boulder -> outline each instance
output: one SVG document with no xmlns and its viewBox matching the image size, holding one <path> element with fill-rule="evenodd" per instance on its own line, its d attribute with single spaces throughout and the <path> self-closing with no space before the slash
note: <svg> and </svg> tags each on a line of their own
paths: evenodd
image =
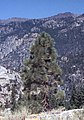
<svg viewBox="0 0 84 120">
<path fill-rule="evenodd" d="M 15 101 L 19 101 L 18 100 L 20 97 L 22 93 L 23 85 L 23 83 L 22 83 L 20 75 L 14 71 L 7 69 L 1 66 L 0 67 L 0 106 L 3 106 L 5 108 L 10 108 L 12 103 L 11 99 L 12 101 L 12 93 L 14 89 L 15 93 L 13 97 L 14 97 Z"/>
</svg>

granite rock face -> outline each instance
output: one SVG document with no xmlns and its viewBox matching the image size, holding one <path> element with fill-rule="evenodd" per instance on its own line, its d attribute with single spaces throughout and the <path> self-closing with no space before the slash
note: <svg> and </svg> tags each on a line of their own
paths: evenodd
<svg viewBox="0 0 84 120">
<path fill-rule="evenodd" d="M 13 71 L 9 70 L 8 70 L 5 68 L 1 66 L 0 67 L 0 106 L 7 108 L 11 108 L 11 103 L 12 105 L 11 101 L 12 103 L 11 99 L 12 101 L 12 90 L 16 89 L 15 90 L 15 96 L 14 97 L 17 102 L 19 98 L 22 93 L 22 91 L 23 85 L 19 74 Z"/>
</svg>

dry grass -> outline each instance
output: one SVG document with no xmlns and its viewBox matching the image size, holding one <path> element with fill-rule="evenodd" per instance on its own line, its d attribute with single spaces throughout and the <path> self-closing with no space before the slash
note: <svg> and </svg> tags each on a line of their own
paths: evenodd
<svg viewBox="0 0 84 120">
<path fill-rule="evenodd" d="M 28 109 L 27 111 L 26 107 L 23 108 L 19 111 L 17 111 L 13 113 L 12 113 L 8 111 L 1 111 L 1 115 L 0 113 L 1 117 L 0 115 L 0 120 L 26 120 L 26 118 L 29 114 Z"/>
<path fill-rule="evenodd" d="M 65 109 L 54 110 L 47 112 L 43 112 L 39 114 L 36 114 L 30 115 L 25 107 L 24 109 L 23 107 L 22 111 L 18 112 L 16 112 L 13 114 L 9 114 L 7 113 L 2 116 L 0 120 L 84 120 L 84 109 L 77 109 L 66 111 L 62 111 Z"/>
<path fill-rule="evenodd" d="M 23 108 L 19 111 L 14 112 L 13 114 L 9 112 L 5 111 L 3 112 L 2 110 L 0 120 L 46 120 L 46 116 L 50 114 L 51 113 L 55 113 L 53 112 L 57 113 L 59 113 L 57 112 L 61 110 L 60 109 L 56 111 L 54 110 L 53 110 L 49 112 L 43 112 L 39 114 L 33 114 L 29 113 L 29 112 L 26 108 L 25 106 L 24 108 Z"/>
</svg>

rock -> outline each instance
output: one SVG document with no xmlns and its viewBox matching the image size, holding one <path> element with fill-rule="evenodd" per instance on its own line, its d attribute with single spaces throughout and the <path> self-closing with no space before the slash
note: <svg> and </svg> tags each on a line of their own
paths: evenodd
<svg viewBox="0 0 84 120">
<path fill-rule="evenodd" d="M 58 113 L 57 112 L 51 113 L 53 112 L 39 114 L 37 115 L 32 115 L 27 118 L 27 120 L 84 120 L 84 109 L 74 109 L 72 110 L 65 111 Z"/>
<path fill-rule="evenodd" d="M 8 70 L 5 68 L 1 66 L 0 67 L 0 105 L 4 107 L 9 108 L 11 107 L 11 101 L 12 97 L 11 99 L 12 95 L 11 97 L 13 88 L 14 87 L 16 92 L 15 95 L 15 99 L 17 102 L 19 98 L 22 93 L 22 88 L 23 88 L 21 79 L 19 74 L 15 72 L 8 69 Z"/>
</svg>

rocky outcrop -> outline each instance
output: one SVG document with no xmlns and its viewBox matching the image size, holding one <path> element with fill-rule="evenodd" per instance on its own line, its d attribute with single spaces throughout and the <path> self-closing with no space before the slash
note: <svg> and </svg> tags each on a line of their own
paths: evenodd
<svg viewBox="0 0 84 120">
<path fill-rule="evenodd" d="M 84 120 L 84 109 L 77 109 L 75 110 L 64 111 L 59 113 L 59 110 L 58 112 L 54 112 L 44 113 L 36 115 L 32 115 L 25 119 L 28 120 Z"/>
<path fill-rule="evenodd" d="M 19 74 L 15 72 L 8 69 L 8 70 L 5 68 L 1 66 L 0 67 L 0 106 L 4 108 L 11 108 L 12 100 L 12 93 L 14 89 L 15 95 L 16 96 L 13 96 L 15 99 L 17 101 L 22 93 L 22 82 Z"/>
</svg>

